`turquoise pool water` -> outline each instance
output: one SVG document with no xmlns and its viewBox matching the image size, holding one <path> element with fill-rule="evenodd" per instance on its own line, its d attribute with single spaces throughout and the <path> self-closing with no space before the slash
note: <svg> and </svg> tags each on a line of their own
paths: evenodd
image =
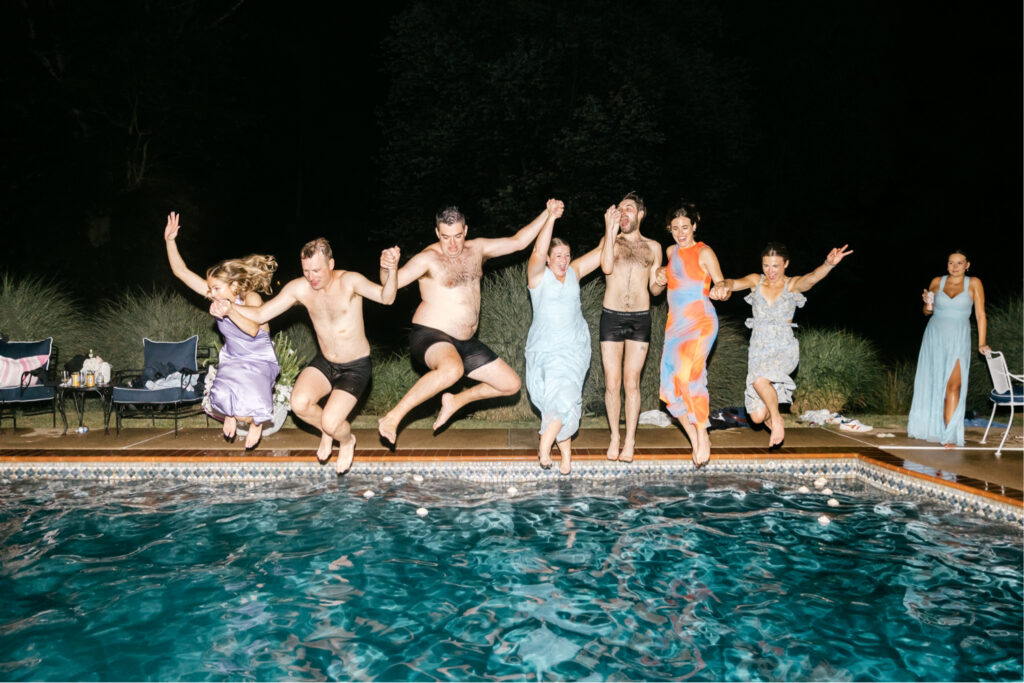
<svg viewBox="0 0 1024 683">
<path fill-rule="evenodd" d="M 14 482 L 0 493 L 0 678 L 7 680 L 435 680 L 607 679 L 780 680 L 1021 680 L 1022 676 L 1022 556 L 1020 528 L 955 515 L 924 502 L 888 502 L 885 494 L 854 485 L 837 485 L 838 509 L 826 506 L 826 496 L 795 493 L 793 482 L 718 477 L 666 480 L 569 481 L 530 484 L 511 497 L 503 485 L 351 476 L 337 483 L 309 482 L 251 486 L 160 481 L 104 485 L 87 482 Z M 816 520 L 824 513 L 833 519 L 827 528 Z"/>
</svg>

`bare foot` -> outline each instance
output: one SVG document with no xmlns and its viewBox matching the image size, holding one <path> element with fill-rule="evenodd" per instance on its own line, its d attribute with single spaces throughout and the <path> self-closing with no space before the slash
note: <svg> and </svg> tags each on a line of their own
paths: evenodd
<svg viewBox="0 0 1024 683">
<path fill-rule="evenodd" d="M 352 434 L 350 438 L 346 443 L 339 446 L 338 456 L 336 460 L 336 474 L 343 475 L 347 473 L 351 468 L 354 456 L 354 452 L 356 444 L 356 438 Z"/>
<path fill-rule="evenodd" d="M 397 437 L 397 429 L 398 425 L 396 420 L 388 414 L 378 420 L 378 431 L 381 437 L 390 444 L 395 445 Z"/>
<path fill-rule="evenodd" d="M 615 461 L 619 459 L 619 438 L 616 433 L 611 439 L 606 454 L 607 461 Z"/>
<path fill-rule="evenodd" d="M 949 449 L 953 449 L 957 448 L 956 444 L 954 443 L 948 443 L 943 445 L 944 448 Z"/>
<path fill-rule="evenodd" d="M 237 421 L 235 417 L 225 417 L 223 424 L 223 435 L 226 440 L 231 441 L 235 438 L 237 426 Z"/>
<path fill-rule="evenodd" d="M 333 438 L 331 435 L 324 433 L 316 453 L 317 460 L 321 465 L 325 465 L 329 460 L 331 456 L 333 447 Z"/>
<path fill-rule="evenodd" d="M 697 444 L 694 446 L 693 453 L 690 457 L 693 459 L 693 465 L 699 468 L 705 466 L 711 458 L 711 440 L 707 434 L 697 434 Z"/>
<path fill-rule="evenodd" d="M 569 447 L 564 448 L 560 447 L 560 454 L 561 454 L 559 467 L 559 471 L 562 475 L 566 475 L 570 474 L 572 469 L 571 458 L 571 451 Z"/>
<path fill-rule="evenodd" d="M 784 440 L 785 436 L 784 421 L 781 419 L 778 420 L 770 419 L 770 431 L 771 429 L 769 444 L 770 448 L 780 445 Z"/>
<path fill-rule="evenodd" d="M 552 460 L 550 452 L 545 453 L 543 450 L 539 450 L 538 455 L 540 467 L 543 469 L 550 469 L 552 465 Z"/>
<path fill-rule="evenodd" d="M 255 449 L 261 439 L 263 428 L 262 424 L 251 424 L 249 427 L 245 443 L 245 450 L 251 450 Z"/>
<path fill-rule="evenodd" d="M 635 443 L 627 440 L 619 454 L 618 459 L 621 462 L 631 463 L 634 458 L 634 451 Z"/>
<path fill-rule="evenodd" d="M 444 393 L 441 398 L 441 402 L 442 406 L 432 427 L 435 432 L 446 423 L 452 416 L 457 411 L 454 402 L 454 395 L 450 393 Z"/>
</svg>

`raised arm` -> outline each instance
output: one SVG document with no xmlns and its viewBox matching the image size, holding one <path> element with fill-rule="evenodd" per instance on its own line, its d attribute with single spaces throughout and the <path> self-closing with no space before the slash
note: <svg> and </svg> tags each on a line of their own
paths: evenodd
<svg viewBox="0 0 1024 683">
<path fill-rule="evenodd" d="M 992 349 L 986 343 L 987 335 L 987 320 L 985 310 L 985 301 L 984 290 L 980 279 L 974 277 L 970 278 L 969 292 L 974 304 L 974 311 L 977 322 L 978 336 L 978 352 L 984 354 Z"/>
<path fill-rule="evenodd" d="M 498 238 L 481 238 L 475 241 L 479 244 L 484 259 L 507 255 L 524 249 L 530 245 L 536 238 L 548 217 L 553 214 L 553 205 L 564 208 L 563 203 L 557 200 L 549 199 L 545 209 L 533 220 L 510 237 Z"/>
<path fill-rule="evenodd" d="M 585 254 L 573 260 L 570 265 L 576 273 L 577 279 L 581 280 L 600 266 L 601 255 L 603 248 L 603 242 Z"/>
<path fill-rule="evenodd" d="M 527 265 L 528 287 L 532 290 L 539 285 L 544 274 L 547 256 L 549 250 L 555 221 L 562 216 L 564 209 L 564 204 L 557 200 L 549 200 L 545 219 L 536 240 Z"/>
<path fill-rule="evenodd" d="M 791 291 L 798 292 L 804 292 L 810 289 L 830 273 L 833 268 L 841 262 L 844 257 L 853 253 L 852 249 L 847 251 L 848 244 L 840 248 L 833 248 L 826 257 L 824 263 L 811 272 L 805 275 L 796 277 L 791 279 L 790 286 Z"/>
<path fill-rule="evenodd" d="M 168 216 L 164 236 L 168 258 L 173 274 L 191 289 L 204 297 L 208 294 L 209 288 L 205 279 L 188 268 L 180 254 L 176 244 L 176 239 L 179 229 L 179 214 L 172 212 Z"/>
<path fill-rule="evenodd" d="M 619 224 L 621 213 L 616 205 L 612 205 L 606 210 L 605 217 L 605 235 L 603 239 L 600 261 L 602 272 L 607 275 L 613 273 L 614 263 L 614 249 L 615 241 L 619 231 Z"/>
<path fill-rule="evenodd" d="M 398 269 L 395 275 L 396 284 L 396 288 L 400 289 L 416 281 L 421 277 L 428 272 L 431 259 L 430 251 L 432 247 L 428 247 L 412 257 L 405 265 Z M 385 278 L 391 277 L 386 273 L 386 269 L 381 268 L 381 281 L 386 282 Z"/>
<path fill-rule="evenodd" d="M 350 273 L 354 277 L 353 288 L 360 296 L 385 305 L 391 305 L 395 299 L 398 286 L 397 267 L 400 257 L 400 247 L 394 246 L 381 252 L 380 266 L 381 284 L 373 283 L 359 273 Z"/>
</svg>

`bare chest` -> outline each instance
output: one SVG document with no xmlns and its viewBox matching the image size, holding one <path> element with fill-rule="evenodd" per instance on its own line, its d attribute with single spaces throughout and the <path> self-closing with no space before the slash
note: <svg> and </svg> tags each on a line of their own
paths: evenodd
<svg viewBox="0 0 1024 683">
<path fill-rule="evenodd" d="M 636 240 L 632 241 L 619 237 L 616 241 L 614 253 L 616 267 L 623 266 L 630 268 L 648 269 L 654 264 L 654 257 L 651 250 L 645 241 Z"/>
<path fill-rule="evenodd" d="M 482 260 L 477 254 L 465 253 L 455 258 L 443 257 L 437 259 L 435 271 L 435 278 L 442 287 L 452 289 L 474 285 L 478 284 L 482 276 Z"/>
</svg>

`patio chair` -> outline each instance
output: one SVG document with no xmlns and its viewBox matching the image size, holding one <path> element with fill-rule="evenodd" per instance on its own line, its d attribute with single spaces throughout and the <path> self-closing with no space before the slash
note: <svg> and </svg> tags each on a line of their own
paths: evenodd
<svg viewBox="0 0 1024 683">
<path fill-rule="evenodd" d="M 1008 406 L 1011 410 L 1009 421 L 999 446 L 996 451 L 995 455 L 1000 457 L 1002 448 L 1012 427 L 1015 407 L 1024 407 L 1024 386 L 1014 388 L 1013 381 L 1024 383 L 1024 375 L 1015 375 L 1010 373 L 1002 352 L 990 352 L 985 353 L 987 364 L 993 384 L 993 388 L 988 397 L 993 403 L 993 408 L 988 425 L 980 443 L 985 443 L 998 406 Z"/>
<path fill-rule="evenodd" d="M 122 370 L 114 373 L 114 387 L 112 393 L 112 401 L 116 419 L 116 432 L 118 436 L 124 419 L 149 418 L 154 426 L 157 418 L 174 420 L 174 434 L 176 439 L 180 419 L 202 413 L 201 402 L 203 393 L 196 383 L 201 374 L 198 359 L 211 357 L 212 348 L 198 346 L 198 334 L 188 339 L 176 342 L 161 342 L 144 339 L 144 369 Z"/>
<path fill-rule="evenodd" d="M 51 413 L 54 429 L 57 409 L 56 397 L 58 350 L 51 337 L 36 341 L 14 341 L 0 340 L 0 426 L 5 418 L 13 421 L 13 428 L 17 429 L 17 415 L 20 408 L 23 415 Z"/>
</svg>

